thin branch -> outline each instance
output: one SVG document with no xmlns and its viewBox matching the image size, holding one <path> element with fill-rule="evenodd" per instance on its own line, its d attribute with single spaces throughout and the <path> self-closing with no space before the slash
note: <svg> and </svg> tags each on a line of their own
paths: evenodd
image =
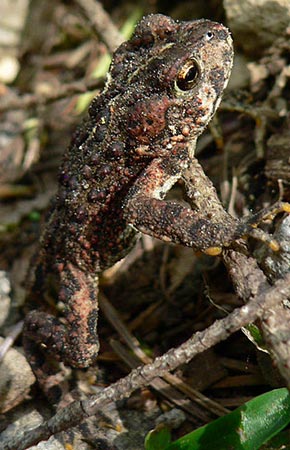
<svg viewBox="0 0 290 450">
<path fill-rule="evenodd" d="M 177 377 L 168 373 L 161 378 L 156 376 L 148 385 L 161 395 L 171 405 L 173 405 L 185 411 L 189 417 L 197 418 L 206 423 L 212 420 L 212 416 L 209 414 L 209 411 L 218 416 L 224 416 L 228 411 L 198 392 L 197 395 L 190 390 L 190 387 L 185 385 L 182 380 Z M 120 343 L 116 341 L 110 342 L 112 347 L 116 352 L 131 369 L 137 368 L 140 365 L 140 360 L 122 346 Z M 170 374 L 174 379 L 166 379 Z M 189 387 L 189 390 L 186 390 L 186 387 Z M 183 393 L 186 393 L 187 399 Z"/>
<path fill-rule="evenodd" d="M 101 393 L 92 396 L 87 400 L 74 402 L 57 413 L 50 419 L 38 427 L 12 439 L 8 439 L 2 443 L 1 450 L 23 450 L 43 440 L 47 440 L 52 435 L 76 425 L 85 419 L 95 414 L 99 408 L 104 409 L 110 402 L 129 397 L 134 390 L 146 386 L 157 376 L 161 376 L 183 364 L 188 363 L 193 357 L 225 339 L 233 333 L 262 316 L 267 309 L 286 299 L 289 294 L 290 278 L 290 273 L 283 280 L 279 280 L 273 287 L 261 292 L 253 298 L 247 304 L 236 310 L 223 319 L 219 320 L 202 332 L 198 332 L 179 347 L 170 350 L 162 356 L 155 359 L 153 363 L 135 369 L 130 374 L 106 388 Z"/>
<path fill-rule="evenodd" d="M 53 88 L 46 93 L 38 94 L 26 94 L 22 96 L 10 95 L 2 96 L 0 103 L 0 113 L 5 112 L 10 110 L 23 109 L 27 109 L 36 105 L 45 105 L 64 98 L 75 95 L 84 93 L 95 90 L 103 86 L 103 79 L 99 79 L 81 80 L 65 84 L 60 85 L 57 89 Z"/>
<path fill-rule="evenodd" d="M 85 13 L 88 19 L 93 26 L 96 32 L 101 38 L 107 47 L 112 54 L 120 44 L 124 41 L 124 37 L 121 35 L 108 14 L 104 9 L 101 3 L 97 1 L 93 0 L 75 0 Z"/>
<path fill-rule="evenodd" d="M 19 336 L 22 332 L 23 328 L 23 321 L 20 321 L 14 325 L 11 329 L 7 337 L 5 338 L 0 347 L 0 363 L 10 348 L 11 348 L 15 341 Z"/>
<path fill-rule="evenodd" d="M 290 388 L 290 336 L 289 329 L 290 311 L 288 306 L 283 304 L 278 300 L 271 310 L 265 310 L 264 314 L 261 318 L 261 328 L 265 342 L 276 366 L 287 383 L 288 388 Z M 260 269 L 255 259 L 233 251 L 224 252 L 223 258 L 235 287 L 237 294 L 243 299 L 245 303 L 251 298 L 266 291 L 270 286 L 265 275 Z M 211 212 L 212 217 L 222 223 L 225 213 L 217 194 L 210 180 L 206 176 L 197 160 L 193 159 L 190 166 L 185 174 L 188 183 L 187 190 L 188 201 L 192 207 Z M 275 241 L 260 229 L 253 229 L 251 233 L 252 237 L 259 238 L 266 243 L 270 244 Z M 204 195 L 195 195 L 196 192 L 202 192 Z M 283 248 L 278 249 L 283 253 Z"/>
<path fill-rule="evenodd" d="M 159 377 L 149 384 L 168 399 L 168 390 L 174 391 L 171 402 L 175 403 L 193 415 L 197 417 L 201 418 L 200 410 L 195 411 L 194 402 L 201 405 L 203 412 L 207 409 L 212 413 L 221 416 L 227 414 L 228 410 L 185 383 L 182 379 L 175 375 L 167 373 L 163 376 L 163 380 Z M 130 353 L 116 342 L 110 344 L 114 349 L 118 348 L 118 354 L 126 363 L 132 369 L 137 367 L 141 364 L 149 364 L 153 362 L 151 358 L 143 351 L 138 340 L 135 337 L 128 329 L 125 324 L 121 319 L 118 312 L 102 293 L 99 297 L 99 305 L 106 318 L 118 332 L 121 337 L 126 343 L 133 353 Z M 185 394 L 193 402 L 186 410 L 187 405 L 184 398 L 179 398 L 178 390 Z M 163 385 L 167 386 L 166 390 Z"/>
</svg>

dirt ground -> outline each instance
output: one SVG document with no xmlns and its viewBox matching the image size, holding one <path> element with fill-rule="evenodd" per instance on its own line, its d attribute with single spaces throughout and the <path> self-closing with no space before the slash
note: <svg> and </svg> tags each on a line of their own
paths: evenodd
<svg viewBox="0 0 290 450">
<path fill-rule="evenodd" d="M 144 14 L 160 12 L 181 20 L 203 17 L 225 23 L 232 30 L 236 54 L 232 78 L 217 115 L 199 140 L 197 158 L 216 188 L 225 209 L 236 217 L 242 217 L 280 201 L 290 202 L 290 141 L 289 90 L 290 30 L 284 23 L 289 23 L 290 10 L 283 1 L 269 2 L 275 4 L 275 17 L 267 10 L 246 2 L 242 11 L 236 11 L 238 2 L 231 1 L 189 2 L 151 2 L 105 1 L 104 6 L 116 29 L 107 36 L 89 13 L 90 2 L 83 1 L 33 0 L 21 7 L 22 15 L 16 25 L 4 27 L 15 31 L 9 44 L 1 43 L 7 58 L 14 63 L 10 81 L 1 76 L 0 60 L 0 246 L 0 325 L 3 338 L 11 337 L 11 345 L 0 366 L 0 402 L 2 439 L 14 435 L 28 427 L 35 426 L 52 415 L 53 409 L 39 389 L 22 350 L 21 331 L 26 276 L 30 259 L 36 249 L 45 212 L 57 186 L 57 172 L 63 152 L 92 99 L 103 87 L 111 52 L 118 44 L 120 29 L 128 39 L 136 23 Z M 228 257 L 213 257 L 195 253 L 191 249 L 166 244 L 144 235 L 126 259 L 104 273 L 101 280 L 102 299 L 99 332 L 101 347 L 97 365 L 87 370 L 67 370 L 67 379 L 76 398 L 98 393 L 105 387 L 125 376 L 140 363 L 148 363 L 229 314 L 253 297 L 250 274 L 245 284 L 252 295 L 240 289 Z M 269 353 L 262 352 L 250 332 L 240 330 L 176 369 L 172 378 L 155 378 L 153 383 L 136 391 L 127 399 L 121 400 L 79 426 L 58 434 L 42 447 L 50 449 L 94 448 L 137 449 L 143 447 L 144 435 L 173 409 L 174 436 L 179 436 L 222 415 L 253 397 L 274 387 L 287 385 L 287 373 L 277 369 L 290 360 L 287 350 L 280 351 L 271 337 L 272 326 L 276 336 L 288 329 L 289 309 L 285 307 L 274 325 L 260 330 Z M 290 216 L 281 212 L 275 218 L 263 222 L 261 228 L 280 245 L 276 253 L 268 243 L 251 238 L 242 244 L 245 256 L 261 271 L 261 283 L 272 285 L 289 272 L 290 252 Z M 182 195 L 182 185 L 177 184 L 170 195 L 179 200 Z M 3 17 L 13 16 L 10 3 L 3 2 Z M 270 14 L 273 22 L 265 34 L 264 15 Z M 284 340 L 285 345 L 289 343 L 289 331 Z"/>
</svg>

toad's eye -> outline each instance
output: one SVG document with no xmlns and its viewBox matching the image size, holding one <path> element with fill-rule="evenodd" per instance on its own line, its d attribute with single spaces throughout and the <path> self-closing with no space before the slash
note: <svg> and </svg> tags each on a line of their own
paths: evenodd
<svg viewBox="0 0 290 450">
<path fill-rule="evenodd" d="M 194 60 L 190 60 L 188 61 L 187 61 L 179 72 L 177 76 L 176 82 L 176 86 L 182 91 L 187 91 L 193 88 L 195 85 L 197 81 L 200 72 L 199 67 L 196 61 Z"/>
<path fill-rule="evenodd" d="M 214 36 L 214 33 L 210 31 L 209 30 L 206 34 L 206 40 L 210 41 Z"/>
</svg>

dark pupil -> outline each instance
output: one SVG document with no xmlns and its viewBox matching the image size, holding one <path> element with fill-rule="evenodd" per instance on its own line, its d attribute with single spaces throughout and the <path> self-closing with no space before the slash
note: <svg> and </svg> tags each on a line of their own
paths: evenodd
<svg viewBox="0 0 290 450">
<path fill-rule="evenodd" d="M 178 76 L 177 83 L 178 88 L 184 91 L 189 90 L 193 87 L 194 84 L 198 74 L 198 69 L 196 65 L 192 64 L 192 65 L 187 67 L 180 72 Z"/>
<path fill-rule="evenodd" d="M 197 70 L 195 66 L 191 66 L 193 67 L 190 67 L 186 74 L 184 78 L 185 82 L 189 83 L 195 80 L 197 74 Z"/>
</svg>

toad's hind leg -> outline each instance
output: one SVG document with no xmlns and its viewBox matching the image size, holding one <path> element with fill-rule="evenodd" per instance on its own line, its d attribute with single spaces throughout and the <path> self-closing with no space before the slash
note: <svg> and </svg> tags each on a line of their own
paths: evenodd
<svg viewBox="0 0 290 450">
<path fill-rule="evenodd" d="M 98 305 L 97 300 L 97 279 L 87 274 L 71 264 L 67 264 L 61 271 L 60 278 L 59 300 L 64 306 L 64 320 L 59 319 L 51 314 L 40 310 L 30 312 L 26 317 L 23 336 L 25 351 L 34 372 L 44 392 L 51 398 L 50 392 L 56 388 L 59 382 L 59 366 L 50 361 L 51 357 L 61 361 L 70 366 L 82 368 L 90 366 L 96 359 L 99 348 L 97 332 Z"/>
</svg>

